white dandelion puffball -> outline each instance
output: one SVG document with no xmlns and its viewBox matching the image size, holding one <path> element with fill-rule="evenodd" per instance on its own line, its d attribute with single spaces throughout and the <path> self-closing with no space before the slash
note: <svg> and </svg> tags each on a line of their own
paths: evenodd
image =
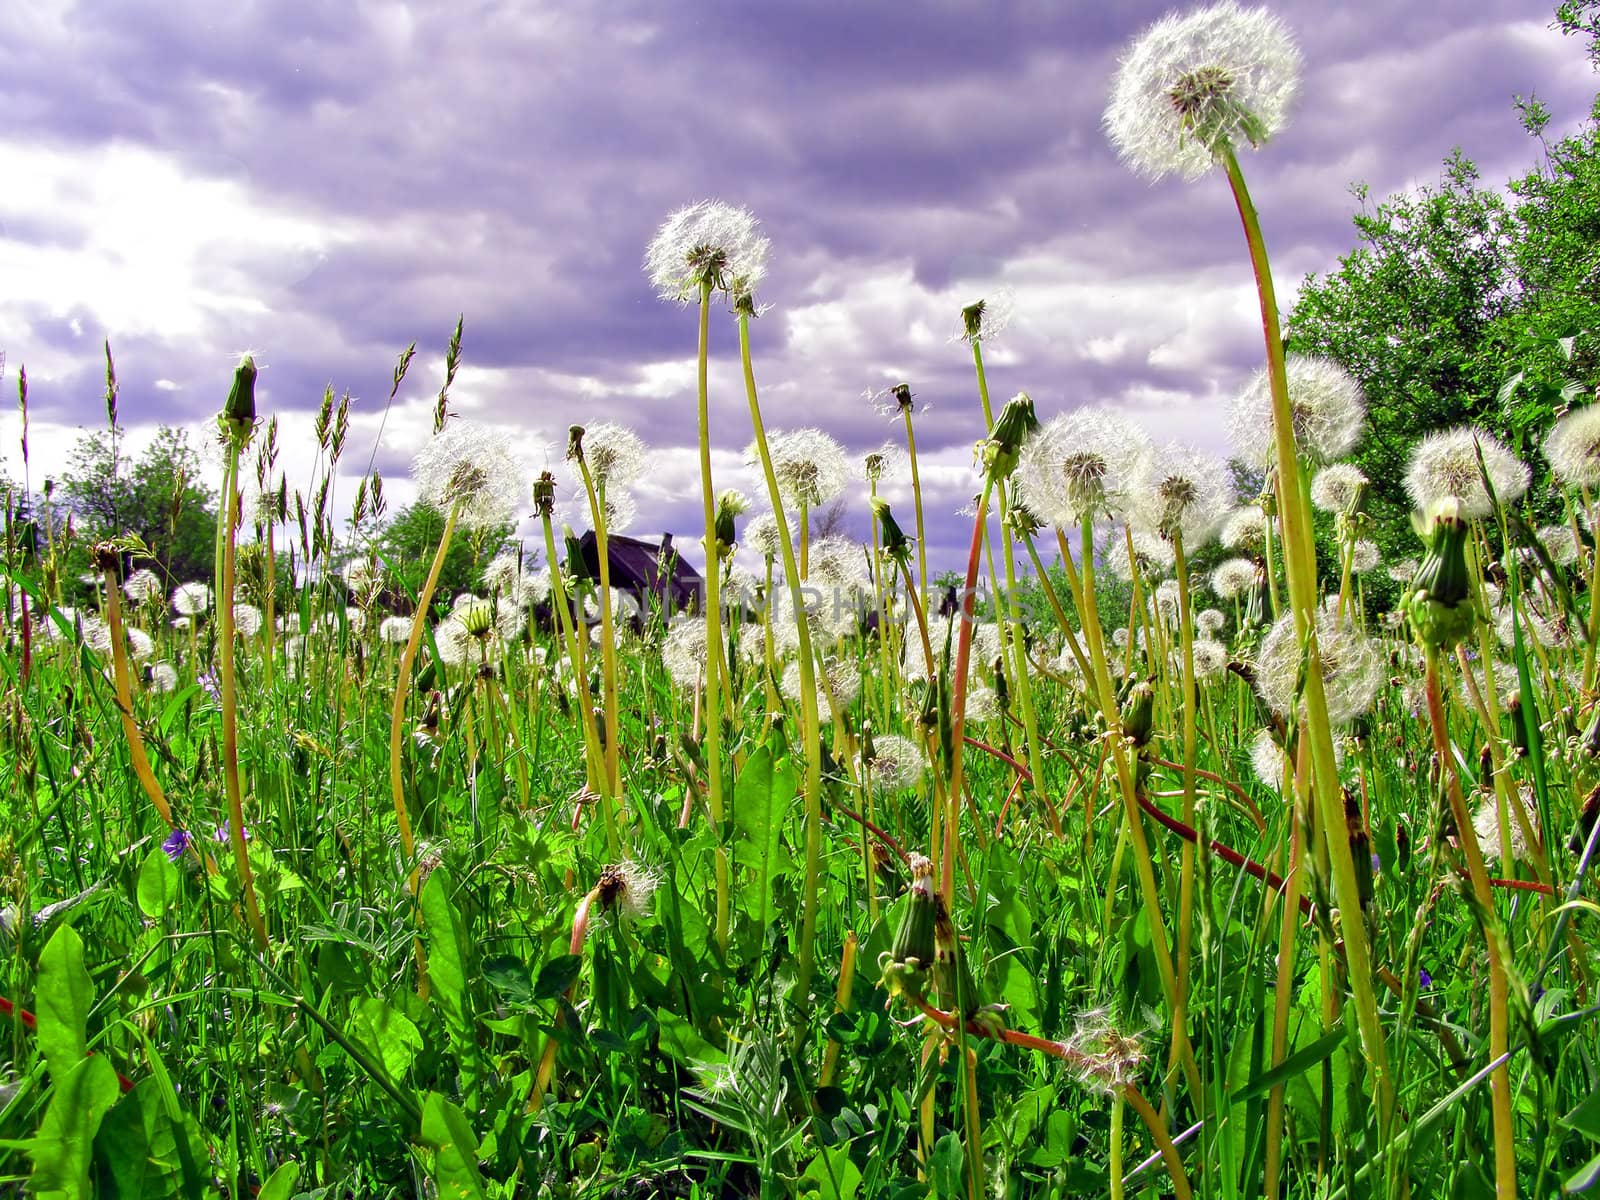
<svg viewBox="0 0 1600 1200">
<path fill-rule="evenodd" d="M 380 640 L 387 643 L 394 644 L 404 643 L 408 640 L 412 626 L 412 618 L 396 616 L 387 616 L 380 622 L 378 631 Z"/>
<path fill-rule="evenodd" d="M 858 758 L 858 766 L 863 774 L 869 776 L 873 787 L 879 793 L 890 792 L 915 786 L 921 779 L 926 768 L 926 758 L 919 746 L 909 739 L 898 735 L 887 734 L 873 736 L 873 752 L 871 758 Z"/>
<path fill-rule="evenodd" d="M 259 634 L 264 624 L 262 610 L 252 605 L 237 602 L 234 606 L 233 612 L 235 629 L 238 636 L 246 638 L 253 638 Z"/>
<path fill-rule="evenodd" d="M 1284 25 L 1265 8 L 1246 9 L 1232 3 L 1222 3 L 1184 15 L 1168 16 L 1145 30 L 1122 57 L 1102 122 L 1120 156 L 1139 172 L 1155 180 L 1174 173 L 1192 181 L 1210 170 L 1226 144 L 1259 146 L 1281 129 L 1299 87 L 1300 55 Z"/>
<path fill-rule="evenodd" d="M 829 435 L 816 428 L 803 428 L 790 431 L 773 432 L 768 439 L 768 450 L 780 495 L 786 505 L 815 509 L 833 500 L 844 488 L 849 476 L 846 457 L 842 446 Z M 746 452 L 747 461 L 757 465 L 760 461 L 757 447 L 753 442 Z"/>
<path fill-rule="evenodd" d="M 1462 516 L 1471 519 L 1487 517 L 1493 509 L 1480 472 L 1479 456 L 1500 504 L 1511 504 L 1521 497 L 1530 483 L 1530 470 L 1490 433 L 1466 425 L 1428 435 L 1413 450 L 1404 482 L 1406 490 L 1418 511 L 1429 512 L 1442 500 L 1452 497 L 1460 503 Z"/>
<path fill-rule="evenodd" d="M 674 621 L 663 642 L 661 650 L 661 662 L 674 683 L 683 688 L 693 688 L 699 683 L 708 661 L 707 625 L 703 618 L 681 618 Z"/>
<path fill-rule="evenodd" d="M 1221 543 L 1225 549 L 1240 552 L 1254 552 L 1263 550 L 1266 542 L 1268 517 L 1259 505 L 1251 504 L 1232 511 L 1223 521 L 1220 537 Z"/>
<path fill-rule="evenodd" d="M 1105 515 L 1118 516 L 1127 511 L 1131 489 L 1137 482 L 1152 449 L 1144 429 L 1119 412 L 1106 406 L 1093 406 L 1052 417 L 1025 443 L 1015 475 L 1023 503 L 1043 521 L 1057 526 L 1072 527 L 1085 519 Z"/>
<path fill-rule="evenodd" d="M 123 590 L 130 602 L 137 604 L 147 603 L 161 594 L 163 590 L 161 582 L 154 572 L 148 569 L 142 568 L 131 573 L 123 583 Z"/>
<path fill-rule="evenodd" d="M 1312 463 L 1326 463 L 1348 454 L 1359 441 L 1365 419 L 1365 403 L 1360 387 L 1345 369 L 1331 360 L 1292 354 L 1286 357 L 1285 367 L 1292 425 L 1299 454 Z M 1272 399 L 1268 374 L 1262 369 L 1235 400 L 1230 416 L 1230 437 L 1241 458 L 1254 467 L 1266 468 L 1277 462 Z"/>
<path fill-rule="evenodd" d="M 1354 574 L 1366 574 L 1375 570 L 1380 565 L 1380 552 L 1375 542 L 1368 539 L 1357 539 L 1351 547 L 1351 569 Z"/>
<path fill-rule="evenodd" d="M 458 511 L 458 526 L 464 530 L 481 530 L 511 522 L 526 488 L 525 471 L 510 450 L 509 439 L 500 431 L 456 421 L 432 439 L 413 461 L 413 473 L 421 501 L 442 514 Z"/>
<path fill-rule="evenodd" d="M 190 582 L 179 585 L 172 594 L 171 602 L 173 610 L 181 616 L 194 617 L 208 611 L 211 606 L 211 589 L 209 585 L 199 582 Z"/>
<path fill-rule="evenodd" d="M 1310 485 L 1310 496 L 1313 506 L 1324 512 L 1332 514 L 1346 514 L 1351 512 L 1369 481 L 1360 468 L 1350 462 L 1328 464 L 1316 473 Z"/>
<path fill-rule="evenodd" d="M 705 200 L 682 207 L 668 216 L 649 245 L 644 262 L 645 272 L 660 299 L 681 302 L 697 299 L 702 287 L 734 294 L 754 293 L 765 276 L 770 242 L 759 234 L 759 223 L 749 210 L 719 201 Z"/>
<path fill-rule="evenodd" d="M 1600 483 L 1600 403 L 1570 411 L 1555 423 L 1545 441 L 1543 450 L 1554 477 L 1565 486 L 1595 489 Z"/>
<path fill-rule="evenodd" d="M 1232 499 L 1232 480 L 1226 465 L 1218 457 L 1179 443 L 1169 443 L 1146 458 L 1143 476 L 1135 485 L 1132 518 L 1136 524 L 1170 539 L 1179 534 L 1186 550 L 1199 549 L 1215 535 Z"/>
<path fill-rule="evenodd" d="M 584 460 L 597 487 L 617 485 L 626 486 L 637 480 L 646 470 L 647 449 L 643 441 L 631 429 L 609 422 L 600 422 L 585 428 L 582 444 Z"/>
<path fill-rule="evenodd" d="M 1196 630 L 1201 636 L 1212 637 L 1222 630 L 1226 622 L 1226 615 L 1221 611 L 1214 608 L 1207 608 L 1196 615 L 1195 620 Z"/>
<path fill-rule="evenodd" d="M 1350 619 L 1338 619 L 1326 605 L 1317 612 L 1316 635 L 1320 653 L 1328 719 L 1334 725 L 1344 725 L 1365 713 L 1371 706 L 1382 681 L 1380 652 Z M 1274 713 L 1286 719 L 1298 708 L 1300 721 L 1307 718 L 1297 690 L 1302 676 L 1302 656 L 1293 613 L 1286 612 L 1272 627 L 1261 644 L 1257 664 L 1257 689 Z"/>
</svg>

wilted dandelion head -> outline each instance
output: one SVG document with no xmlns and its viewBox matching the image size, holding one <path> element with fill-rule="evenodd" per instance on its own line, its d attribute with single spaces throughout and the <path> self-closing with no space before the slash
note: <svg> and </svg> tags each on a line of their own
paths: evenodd
<svg viewBox="0 0 1600 1200">
<path fill-rule="evenodd" d="M 161 594 L 163 590 L 160 580 L 152 570 L 142 568 L 130 574 L 123 584 L 124 593 L 131 603 L 142 604 L 151 601 Z"/>
<path fill-rule="evenodd" d="M 175 613 L 191 618 L 209 611 L 211 604 L 211 589 L 209 585 L 199 582 L 187 582 L 179 585 L 174 591 L 171 598 L 172 607 Z"/>
<path fill-rule="evenodd" d="M 1057 526 L 1071 527 L 1086 518 L 1126 513 L 1132 489 L 1150 452 L 1149 440 L 1142 428 L 1117 411 L 1104 406 L 1095 406 L 1056 416 L 1039 428 L 1023 447 L 1016 474 L 1022 501 L 1041 519 Z"/>
<path fill-rule="evenodd" d="M 872 784 L 880 793 L 895 791 L 915 786 L 921 779 L 926 767 L 926 758 L 921 748 L 910 739 L 898 735 L 886 734 L 872 737 L 872 756 L 858 758 L 858 764 L 863 773 L 869 774 Z"/>
<path fill-rule="evenodd" d="M 1490 497 L 1484 487 L 1478 457 L 1481 450 L 1483 466 L 1501 504 L 1510 504 L 1522 496 L 1530 482 L 1530 470 L 1490 433 L 1466 426 L 1427 435 L 1413 450 L 1405 479 L 1406 490 L 1418 511 L 1428 512 L 1448 496 L 1458 500 L 1463 518 L 1484 518 L 1491 513 Z"/>
<path fill-rule="evenodd" d="M 1268 519 L 1263 509 L 1259 505 L 1249 504 L 1234 510 L 1224 519 L 1221 529 L 1220 540 L 1224 548 L 1235 551 L 1258 552 L 1262 550 L 1266 541 Z"/>
<path fill-rule="evenodd" d="M 1356 574 L 1366 574 L 1376 569 L 1380 563 L 1380 552 L 1375 542 L 1368 539 L 1358 539 L 1352 544 L 1351 555 L 1351 569 Z"/>
<path fill-rule="evenodd" d="M 957 328 L 951 337 L 950 341 L 991 342 L 998 338 L 1009 326 L 1016 314 L 1015 296 L 1011 289 L 1002 287 L 984 298 L 977 300 L 961 309 Z"/>
<path fill-rule="evenodd" d="M 642 440 L 629 428 L 610 422 L 600 422 L 585 427 L 582 442 L 583 458 L 597 487 L 628 486 L 641 476 L 646 466 L 647 450 Z"/>
<path fill-rule="evenodd" d="M 1365 403 L 1360 387 L 1345 369 L 1331 360 L 1291 354 L 1285 364 L 1292 423 L 1298 450 L 1308 462 L 1325 463 L 1347 454 L 1358 443 L 1365 418 Z M 1265 468 L 1276 462 L 1273 410 L 1268 374 L 1262 369 L 1235 400 L 1230 417 L 1230 437 L 1241 458 L 1254 467 Z"/>
<path fill-rule="evenodd" d="M 1310 496 L 1313 505 L 1322 511 L 1333 514 L 1351 513 L 1363 494 L 1369 480 L 1354 463 L 1342 462 L 1327 465 L 1316 473 L 1310 485 Z"/>
<path fill-rule="evenodd" d="M 1208 171 L 1226 147 L 1242 141 L 1256 148 L 1281 129 L 1298 88 L 1300 56 L 1284 25 L 1265 8 L 1247 9 L 1224 2 L 1189 14 L 1168 16 L 1146 29 L 1121 59 L 1103 121 L 1112 144 L 1131 167 L 1155 180 L 1173 172 L 1192 180 Z"/>
<path fill-rule="evenodd" d="M 603 870 L 596 888 L 597 898 L 604 912 L 623 915 L 636 920 L 650 916 L 653 895 L 663 879 L 658 871 L 632 860 L 608 866 Z"/>
<path fill-rule="evenodd" d="M 1147 458 L 1144 477 L 1135 485 L 1132 518 L 1138 525 L 1171 540 L 1179 534 L 1186 549 L 1197 550 L 1215 534 L 1232 495 L 1231 477 L 1224 463 L 1214 455 L 1174 442 L 1155 451 Z"/>
<path fill-rule="evenodd" d="M 503 433 L 457 420 L 432 439 L 413 460 L 413 474 L 421 501 L 442 514 L 458 511 L 458 527 L 468 531 L 486 529 L 510 522 L 525 488 L 524 470 L 515 458 Z"/>
<path fill-rule="evenodd" d="M 1136 1080 L 1145 1055 L 1139 1038 L 1120 1033 L 1111 1022 L 1107 1010 L 1097 1009 L 1083 1013 L 1077 1018 L 1072 1033 L 1059 1043 L 1063 1060 L 1070 1074 L 1083 1086 L 1098 1094 L 1112 1096 L 1120 1093 Z"/>
<path fill-rule="evenodd" d="M 814 509 L 832 500 L 843 490 L 848 478 L 846 457 L 842 446 L 829 435 L 814 427 L 770 434 L 768 441 L 769 454 L 780 494 L 785 503 Z M 747 458 L 752 464 L 760 461 L 756 445 L 752 444 L 747 451 Z"/>
<path fill-rule="evenodd" d="M 1600 403 L 1571 410 L 1557 421 L 1546 438 L 1543 449 L 1554 478 L 1566 486 L 1593 489 L 1600 485 Z"/>
<path fill-rule="evenodd" d="M 1369 710 L 1382 681 L 1380 654 L 1369 638 L 1348 618 L 1340 619 L 1326 605 L 1317 611 L 1315 632 L 1320 653 L 1328 719 L 1334 725 L 1344 725 Z M 1257 689 L 1276 715 L 1287 720 L 1294 711 L 1305 721 L 1304 706 L 1300 699 L 1303 659 L 1292 613 L 1284 613 L 1272 627 L 1261 644 L 1257 662 Z"/>
<path fill-rule="evenodd" d="M 907 462 L 905 452 L 895 443 L 886 443 L 865 455 L 863 465 L 864 475 L 868 482 L 875 484 L 896 478 Z"/>
<path fill-rule="evenodd" d="M 697 299 L 703 288 L 724 292 L 735 298 L 753 294 L 765 277 L 770 243 L 759 234 L 759 223 L 749 210 L 719 201 L 705 200 L 682 207 L 668 216 L 649 245 L 644 262 L 645 271 L 660 299 L 681 302 Z"/>
</svg>

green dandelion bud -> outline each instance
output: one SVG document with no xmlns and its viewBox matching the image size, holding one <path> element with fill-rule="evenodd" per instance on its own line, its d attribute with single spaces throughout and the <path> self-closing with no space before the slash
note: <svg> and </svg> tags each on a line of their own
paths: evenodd
<svg viewBox="0 0 1600 1200">
<path fill-rule="evenodd" d="M 958 1012 L 964 1020 L 971 1020 L 982 1006 L 977 984 L 951 918 L 940 897 L 937 901 L 934 928 L 934 935 L 936 948 L 933 972 L 936 991 L 941 1001 L 949 1011 Z"/>
<path fill-rule="evenodd" d="M 222 413 L 223 421 L 242 424 L 247 428 L 253 426 L 256 418 L 255 388 L 257 377 L 257 368 L 252 355 L 247 354 L 242 357 L 236 370 L 232 386 Z"/>
<path fill-rule="evenodd" d="M 1026 393 L 1019 393 L 1006 404 L 981 452 L 982 460 L 991 483 L 1007 478 L 1017 466 L 1022 449 L 1028 439 L 1039 427 L 1033 403 Z"/>
<path fill-rule="evenodd" d="M 1428 548 L 1412 582 L 1412 592 L 1405 606 L 1419 638 L 1425 645 L 1438 649 L 1449 650 L 1471 634 L 1476 614 L 1470 602 L 1470 578 L 1465 555 L 1468 524 L 1462 513 L 1460 501 L 1447 495 L 1431 508 L 1427 537 Z"/>
<path fill-rule="evenodd" d="M 1344 792 L 1344 806 L 1348 840 L 1355 869 L 1360 906 L 1365 910 L 1370 907 L 1373 898 L 1374 882 L 1371 842 L 1363 818 L 1359 803 L 1347 788 Z"/>
<path fill-rule="evenodd" d="M 719 555 L 726 557 L 732 550 L 737 540 L 735 522 L 749 507 L 749 499 L 735 489 L 728 489 L 721 492 L 718 498 L 715 512 L 714 525 Z"/>
<path fill-rule="evenodd" d="M 914 853 L 910 859 L 912 878 L 907 905 L 902 914 L 891 949 L 880 961 L 885 989 L 893 996 L 903 993 L 920 999 L 924 994 L 928 977 L 936 958 L 935 930 L 938 906 L 933 884 L 932 860 Z"/>
<path fill-rule="evenodd" d="M 890 504 L 880 497 L 874 496 L 870 502 L 871 509 L 880 526 L 884 552 L 885 556 L 899 563 L 908 563 L 910 558 L 912 539 L 905 534 L 893 516 Z"/>
<path fill-rule="evenodd" d="M 1149 681 L 1140 681 L 1130 689 L 1122 711 L 1122 729 L 1125 737 L 1136 747 L 1141 747 L 1148 742 L 1153 728 L 1155 690 Z"/>
</svg>

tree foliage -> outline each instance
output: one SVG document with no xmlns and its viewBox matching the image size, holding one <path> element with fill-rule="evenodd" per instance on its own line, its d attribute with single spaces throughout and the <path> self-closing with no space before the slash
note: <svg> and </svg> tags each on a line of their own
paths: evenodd
<svg viewBox="0 0 1600 1200">
<path fill-rule="evenodd" d="M 213 575 L 217 516 L 215 493 L 202 481 L 200 458 L 184 430 L 162 425 L 146 450 L 132 459 L 123 451 L 120 433 L 105 429 L 81 434 L 59 486 L 80 537 L 79 549 L 100 540 L 134 535 L 152 551 L 139 565 L 154 566 L 169 583 L 208 579 Z"/>
<path fill-rule="evenodd" d="M 444 528 L 444 517 L 429 506 L 418 502 L 404 507 L 376 537 L 377 554 L 386 565 L 394 588 L 408 598 L 418 595 L 430 569 Z M 507 525 L 492 530 L 455 535 L 442 568 L 437 595 L 446 600 L 460 592 L 478 589 L 483 569 L 508 543 L 514 527 Z"/>
<path fill-rule="evenodd" d="M 1403 478 L 1410 449 L 1428 431 L 1472 422 L 1497 434 L 1542 475 L 1539 442 L 1562 401 L 1578 390 L 1592 392 L 1600 377 L 1600 123 L 1591 121 L 1581 132 L 1545 148 L 1545 161 L 1501 190 L 1484 186 L 1473 163 L 1458 150 L 1447 159 L 1438 185 L 1391 197 L 1370 208 L 1365 187 L 1354 189 L 1362 207 L 1353 220 L 1362 241 L 1331 274 L 1307 277 L 1287 324 L 1289 349 L 1338 360 L 1363 384 L 1370 409 L 1368 431 L 1353 458 L 1372 480 L 1371 511 L 1381 542 L 1411 552 Z M 1537 106 L 1524 107 L 1531 131 L 1542 132 Z"/>
</svg>

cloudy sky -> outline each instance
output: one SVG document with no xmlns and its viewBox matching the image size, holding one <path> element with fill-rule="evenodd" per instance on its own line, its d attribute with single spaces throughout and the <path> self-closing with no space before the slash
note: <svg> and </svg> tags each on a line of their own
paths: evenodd
<svg viewBox="0 0 1600 1200">
<path fill-rule="evenodd" d="M 638 264 L 657 224 L 677 205 L 711 196 L 751 207 L 774 247 L 754 349 L 769 427 L 823 426 L 858 456 L 897 432 L 861 396 L 904 378 L 930 410 L 919 420 L 934 567 L 955 567 L 966 539 L 952 513 L 971 492 L 970 447 L 982 431 L 967 347 L 949 342 L 961 306 L 1008 286 L 1018 317 L 988 358 L 996 399 L 1027 389 L 1043 415 L 1098 400 L 1128 407 L 1156 433 L 1222 450 L 1226 404 L 1261 358 L 1259 325 L 1236 217 L 1221 178 L 1148 184 L 1119 164 L 1099 125 L 1118 52 L 1166 7 L 1144 2 L 887 3 L 870 0 L 495 2 L 32 0 L 0 8 L 1 75 L 0 344 L 8 358 L 0 456 L 13 478 L 21 473 L 14 385 L 19 363 L 29 371 L 32 483 L 60 468 L 80 428 L 103 422 L 100 343 L 109 337 L 119 366 L 122 420 L 138 434 L 164 421 L 202 434 L 223 400 L 237 353 L 253 348 L 262 363 L 261 410 L 280 415 L 290 487 L 310 485 L 310 419 L 327 384 L 356 398 L 340 493 L 374 460 L 396 505 L 408 498 L 408 463 L 427 436 L 448 332 L 465 313 L 464 362 L 453 396 L 460 418 L 502 425 L 534 469 L 556 454 L 570 422 L 610 419 L 632 425 L 658 452 L 640 495 L 639 535 L 697 529 L 692 313 L 655 300 Z M 1553 108 L 1555 133 L 1576 128 L 1599 85 L 1579 45 L 1550 30 L 1546 0 L 1356 0 L 1336 6 L 1304 0 L 1278 5 L 1307 61 L 1302 98 L 1286 131 L 1246 163 L 1284 292 L 1353 246 L 1351 181 L 1367 181 L 1376 196 L 1438 180 L 1442 158 L 1460 145 L 1495 183 L 1528 168 L 1538 154 L 1512 112 L 1512 95 L 1534 92 Z M 719 484 L 756 488 L 742 456 L 750 435 L 729 319 L 715 321 L 712 418 Z M 392 410 L 384 411 L 396 354 L 415 339 L 419 354 Z"/>
</svg>

